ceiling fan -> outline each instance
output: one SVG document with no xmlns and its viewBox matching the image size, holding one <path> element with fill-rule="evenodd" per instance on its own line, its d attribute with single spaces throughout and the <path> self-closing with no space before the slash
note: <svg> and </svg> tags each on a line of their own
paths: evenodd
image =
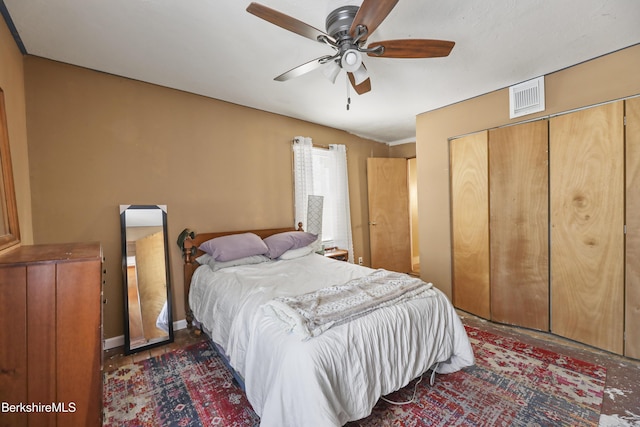
<svg viewBox="0 0 640 427">
<path fill-rule="evenodd" d="M 451 41 L 420 39 L 403 39 L 374 42 L 367 45 L 367 39 L 383 21 L 398 2 L 398 0 L 364 0 L 360 6 L 346 5 L 335 9 L 326 17 L 326 33 L 292 17 L 258 3 L 252 3 L 246 8 L 249 13 L 299 35 L 328 45 L 336 51 L 333 55 L 322 56 L 292 69 L 276 77 L 276 81 L 283 81 L 300 76 L 324 65 L 324 73 L 333 83 L 342 68 L 346 71 L 352 86 L 359 95 L 371 91 L 371 82 L 366 68 L 362 60 L 363 54 L 373 57 L 400 58 L 427 58 L 448 56 L 455 44 Z"/>
</svg>

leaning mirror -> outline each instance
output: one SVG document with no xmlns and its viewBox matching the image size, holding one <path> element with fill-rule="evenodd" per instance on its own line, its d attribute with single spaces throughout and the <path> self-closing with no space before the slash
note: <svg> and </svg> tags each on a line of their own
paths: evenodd
<svg viewBox="0 0 640 427">
<path fill-rule="evenodd" d="M 125 352 L 128 354 L 174 341 L 173 336 L 167 232 L 167 213 L 165 205 L 120 205 L 122 249 L 123 288 L 124 300 Z"/>
<path fill-rule="evenodd" d="M 0 87 L 0 251 L 20 243 L 20 236 L 15 191 L 12 170 L 8 126 L 5 107 L 3 90 Z"/>
</svg>

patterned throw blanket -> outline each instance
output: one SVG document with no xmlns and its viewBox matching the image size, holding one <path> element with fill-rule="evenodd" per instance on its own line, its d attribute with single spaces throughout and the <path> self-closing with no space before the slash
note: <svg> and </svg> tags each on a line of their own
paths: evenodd
<svg viewBox="0 0 640 427">
<path fill-rule="evenodd" d="M 344 323 L 364 315 L 374 310 L 408 300 L 427 297 L 434 294 L 430 291 L 432 284 L 410 276 L 406 274 L 379 269 L 369 275 L 349 281 L 344 284 L 325 288 L 299 296 L 275 298 L 264 305 L 266 312 L 283 322 L 286 330 L 300 334 L 304 340 L 317 336 L 333 326 Z"/>
</svg>

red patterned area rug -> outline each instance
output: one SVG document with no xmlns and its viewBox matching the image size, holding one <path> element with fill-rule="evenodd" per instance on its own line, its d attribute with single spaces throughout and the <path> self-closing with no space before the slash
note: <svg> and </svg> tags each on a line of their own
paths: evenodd
<svg viewBox="0 0 640 427">
<path fill-rule="evenodd" d="M 347 424 L 354 427 L 409 426 L 564 426 L 598 426 L 606 378 L 606 368 L 496 335 L 471 327 L 465 326 L 475 354 L 475 365 L 455 373 L 436 376 L 435 384 L 430 386 L 426 377 L 416 388 L 416 403 L 399 406 L 392 405 L 381 400 L 366 419 Z M 411 400 L 414 392 L 415 380 L 406 387 L 388 396 L 389 400 L 400 402 Z"/>
<path fill-rule="evenodd" d="M 259 419 L 250 406 L 243 391 L 233 381 L 232 376 L 208 341 L 204 341 L 185 348 L 122 367 L 105 375 L 104 392 L 104 419 L 103 426 L 124 427 L 152 427 L 175 426 L 191 427 L 200 426 L 224 426 L 251 427 L 259 425 Z"/>
<path fill-rule="evenodd" d="M 429 385 L 428 376 L 414 388 L 415 381 L 386 398 L 396 401 L 410 401 L 416 389 L 415 403 L 398 406 L 380 401 L 368 418 L 347 424 L 351 427 L 494 426 L 597 426 L 603 397 L 606 373 L 602 367 L 466 326 L 476 357 L 476 365 L 452 374 L 438 375 L 433 386 Z M 206 341 L 193 346 L 121 368 L 105 376 L 105 426 L 258 426 L 259 420 L 218 355 Z"/>
</svg>

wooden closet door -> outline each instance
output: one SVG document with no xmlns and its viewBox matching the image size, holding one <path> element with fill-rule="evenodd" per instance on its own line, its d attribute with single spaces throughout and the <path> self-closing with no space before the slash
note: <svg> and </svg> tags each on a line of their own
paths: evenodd
<svg viewBox="0 0 640 427">
<path fill-rule="evenodd" d="M 491 317 L 493 321 L 547 331 L 549 330 L 549 275 L 548 228 L 549 217 L 548 202 L 548 121 L 541 120 L 535 122 L 495 129 L 489 132 L 490 237 Z"/>
<path fill-rule="evenodd" d="M 640 359 L 640 231 L 640 98 L 634 98 L 625 101 L 626 111 L 626 191 L 627 198 L 626 205 L 626 275 L 625 316 L 625 356 Z"/>
<path fill-rule="evenodd" d="M 624 158 L 623 102 L 620 101 L 556 117 L 550 120 L 550 192 L 551 214 L 551 330 L 556 334 L 620 354 L 623 350 L 624 290 Z"/>
<path fill-rule="evenodd" d="M 488 132 L 484 131 L 450 141 L 451 200 L 452 254 L 452 293 L 454 306 L 489 320 L 491 314 L 490 309 L 489 237 L 488 161 L 487 144 Z"/>
</svg>

